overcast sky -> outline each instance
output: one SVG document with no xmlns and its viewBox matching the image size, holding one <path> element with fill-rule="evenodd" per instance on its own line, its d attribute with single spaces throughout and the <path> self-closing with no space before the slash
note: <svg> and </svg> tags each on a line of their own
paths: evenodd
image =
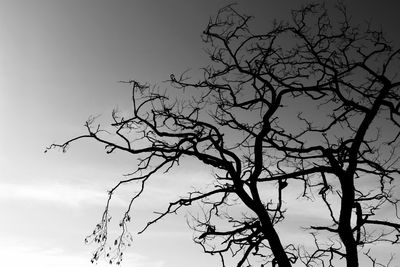
<svg viewBox="0 0 400 267">
<path fill-rule="evenodd" d="M 88 267 L 94 246 L 84 246 L 83 240 L 99 220 L 107 197 L 106 191 L 112 187 L 121 176 L 134 168 L 134 160 L 122 154 L 105 156 L 102 148 L 91 142 L 78 142 L 65 154 L 55 151 L 43 154 L 45 147 L 53 142 L 60 142 L 85 131 L 83 124 L 90 115 L 100 115 L 108 121 L 112 108 L 129 104 L 130 89 L 117 81 L 135 79 L 145 82 L 160 83 L 172 73 L 179 73 L 189 68 L 195 71 L 208 63 L 200 36 L 211 15 L 230 1 L 192 0 L 157 1 L 55 0 L 0 0 L 0 215 L 0 261 L 2 266 L 29 267 L 65 266 Z M 193 244 L 191 232 L 187 228 L 184 215 L 165 220 L 137 239 L 126 255 L 124 266 L 147 267 L 218 266 L 219 259 L 202 253 L 200 248 Z M 370 1 L 348 1 L 350 10 L 357 20 L 370 19 L 387 31 L 391 38 L 398 38 L 399 19 L 396 1 Z M 147 198 L 153 200 L 137 209 L 143 219 L 155 209 L 161 210 L 177 191 L 184 192 L 189 184 L 200 184 L 210 177 L 210 171 L 200 166 L 191 166 L 191 178 L 184 183 L 176 182 L 172 190 L 168 179 L 151 185 Z M 258 26 L 289 14 L 289 9 L 298 7 L 301 1 L 238 1 L 238 9 L 255 16 Z M 128 189 L 113 201 L 116 211 L 126 205 Z M 184 167 L 176 172 L 178 178 L 188 174 Z"/>
</svg>

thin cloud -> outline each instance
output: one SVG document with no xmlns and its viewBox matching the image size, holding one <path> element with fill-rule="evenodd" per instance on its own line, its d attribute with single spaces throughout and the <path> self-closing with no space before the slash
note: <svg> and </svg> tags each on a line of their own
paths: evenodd
<svg viewBox="0 0 400 267">
<path fill-rule="evenodd" d="M 33 267 L 51 267 L 55 266 L 60 267 L 68 267 L 72 266 L 77 267 L 89 267 L 94 265 L 90 263 L 90 258 L 85 253 L 79 254 L 69 253 L 63 249 L 59 248 L 43 249 L 39 247 L 29 246 L 18 244 L 13 244 L 15 245 L 0 246 L 0 256 L 2 259 L 2 266 L 24 267 L 28 266 Z M 164 267 L 164 262 L 160 261 L 154 261 L 142 255 L 134 253 L 128 253 L 124 259 L 124 266 L 149 267 Z M 99 267 L 103 267 L 110 266 L 107 262 L 100 260 L 96 266 Z"/>
<path fill-rule="evenodd" d="M 31 184 L 15 184 L 8 183 L 4 184 L 0 184 L 2 194 L 0 194 L 0 199 L 5 200 L 19 199 L 24 200 L 42 201 L 48 203 L 60 204 L 70 206 L 79 206 L 83 204 L 94 205 L 104 205 L 107 198 L 107 192 L 88 188 L 84 188 L 77 186 L 65 184 L 41 184 L 37 185 Z M 126 205 L 125 202 L 117 197 L 115 197 L 113 204 Z"/>
</svg>

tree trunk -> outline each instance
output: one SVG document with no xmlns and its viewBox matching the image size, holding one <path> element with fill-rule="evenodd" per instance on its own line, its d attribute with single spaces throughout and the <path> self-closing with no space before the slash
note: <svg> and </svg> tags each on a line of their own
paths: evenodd
<svg viewBox="0 0 400 267">
<path fill-rule="evenodd" d="M 352 209 L 353 209 L 355 196 L 354 191 L 354 181 L 353 177 L 349 175 L 344 175 L 346 176 L 340 177 L 340 180 L 342 189 L 342 193 L 341 208 L 339 222 L 339 235 L 345 247 L 346 251 L 346 257 L 347 267 L 359 267 L 357 247 L 357 243 L 354 237 L 351 225 Z"/>
<path fill-rule="evenodd" d="M 262 227 L 262 231 L 263 233 L 266 237 L 268 241 L 275 258 L 275 260 L 278 264 L 279 267 L 290 267 L 292 266 L 290 261 L 283 247 L 278 234 L 277 233 L 274 227 L 268 214 L 268 212 L 263 209 L 264 210 L 258 210 L 257 214 L 260 220 Z"/>
</svg>

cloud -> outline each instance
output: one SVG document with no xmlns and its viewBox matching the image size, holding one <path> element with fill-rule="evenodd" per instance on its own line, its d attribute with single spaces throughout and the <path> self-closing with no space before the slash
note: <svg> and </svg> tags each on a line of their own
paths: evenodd
<svg viewBox="0 0 400 267">
<path fill-rule="evenodd" d="M 86 253 L 77 254 L 69 253 L 60 248 L 45 249 L 37 247 L 20 244 L 11 244 L 13 245 L 1 246 L 0 247 L 1 266 L 23 267 L 29 266 L 30 267 L 51 267 L 55 266 L 60 267 L 68 267 L 72 266 L 77 267 L 91 267 L 95 265 L 90 263 L 90 258 Z M 122 266 L 151 267 L 164 267 L 164 262 L 160 261 L 153 261 L 147 257 L 136 253 L 127 253 Z M 99 267 L 107 267 L 112 266 L 104 261 L 100 260 L 95 266 Z"/>
<path fill-rule="evenodd" d="M 106 191 L 98 190 L 92 188 L 75 185 L 50 183 L 48 184 L 16 184 L 6 183 L 0 185 L 1 190 L 0 199 L 10 200 L 15 199 L 38 201 L 42 201 L 48 203 L 61 204 L 71 206 L 79 206 L 83 204 L 94 205 L 104 205 L 107 198 L 107 194 Z M 113 204 L 126 205 L 126 202 L 116 196 L 113 199 Z"/>
<path fill-rule="evenodd" d="M 83 267 L 89 266 L 87 258 L 77 256 L 69 255 L 65 255 L 61 249 L 55 249 L 43 250 L 37 249 L 33 247 L 29 247 L 21 245 L 20 246 L 16 245 L 16 246 L 1 247 L 0 254 L 2 261 L 2 265 L 6 266 L 21 267 L 29 266 L 32 267 L 49 267 L 53 266 L 64 267 L 70 266 Z"/>
</svg>

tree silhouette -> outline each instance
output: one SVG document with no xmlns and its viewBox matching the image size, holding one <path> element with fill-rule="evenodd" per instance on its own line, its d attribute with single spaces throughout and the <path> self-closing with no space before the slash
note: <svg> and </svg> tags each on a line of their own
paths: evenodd
<svg viewBox="0 0 400 267">
<path fill-rule="evenodd" d="M 171 203 L 157 217 L 150 220 L 140 233 L 164 217 L 197 202 L 202 203 L 203 216 L 193 216 L 190 225 L 196 234 L 194 241 L 202 246 L 204 252 L 219 255 L 224 267 L 228 256 L 236 260 L 238 266 L 299 266 L 336 266 L 341 262 L 346 262 L 347 266 L 359 266 L 359 257 L 368 258 L 374 266 L 384 266 L 373 254 L 373 244 L 387 242 L 398 248 L 400 233 L 400 220 L 397 211 L 396 184 L 399 180 L 400 88 L 399 72 L 400 50 L 396 50 L 380 31 L 373 29 L 369 24 L 353 26 L 344 5 L 339 3 L 329 14 L 324 5 L 310 4 L 292 12 L 292 19 L 287 22 L 275 22 L 263 33 L 254 33 L 251 28 L 251 17 L 240 14 L 231 6 L 224 7 L 210 21 L 203 34 L 203 40 L 207 46 L 211 64 L 203 69 L 203 77 L 197 81 L 184 75 L 170 75 L 170 88 L 165 90 L 135 81 L 127 81 L 132 87 L 132 112 L 127 118 L 113 111 L 111 128 L 106 131 L 89 119 L 86 124 L 88 133 L 49 147 L 66 150 L 71 143 L 84 138 L 91 138 L 104 145 L 108 154 L 118 150 L 139 156 L 138 170 L 112 188 L 101 220 L 87 240 L 97 242 L 99 246 L 93 257 L 93 261 L 106 254 L 110 261 L 119 263 L 122 258 L 122 250 L 129 244 L 131 237 L 127 229 L 132 205 L 144 192 L 146 184 L 157 173 L 167 172 L 178 165 L 181 158 L 190 157 L 213 168 L 215 177 L 213 187 L 207 191 L 195 190 Z M 312 246 L 294 242 L 284 243 L 277 229 L 291 211 L 285 199 L 295 191 L 303 202 L 321 202 L 327 211 L 319 215 L 325 219 L 307 228 L 314 241 Z M 125 183 L 140 183 L 140 190 L 133 195 L 120 224 L 122 232 L 112 253 L 108 254 L 107 228 L 110 221 L 109 204 L 115 191 Z M 237 209 L 246 211 L 238 215 Z"/>
</svg>

